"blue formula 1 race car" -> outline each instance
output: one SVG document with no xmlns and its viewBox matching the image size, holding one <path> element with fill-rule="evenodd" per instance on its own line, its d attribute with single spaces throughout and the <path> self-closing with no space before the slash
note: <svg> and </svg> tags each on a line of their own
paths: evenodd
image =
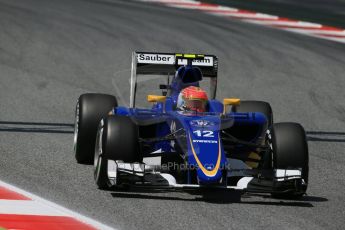
<svg viewBox="0 0 345 230">
<path fill-rule="evenodd" d="M 101 190 L 111 187 L 134 186 L 143 186 L 155 188 L 191 189 L 218 188 L 240 190 L 247 192 L 266 193 L 282 196 L 297 197 L 305 194 L 308 183 L 308 149 L 305 132 L 302 126 L 296 123 L 273 123 L 273 113 L 269 103 L 261 101 L 242 101 L 237 98 L 224 98 L 222 102 L 216 99 L 218 59 L 213 55 L 179 54 L 169 53 L 133 52 L 129 107 L 119 106 L 114 96 L 102 94 L 84 94 L 79 97 L 76 108 L 76 114 L 74 144 L 75 155 L 78 163 L 93 163 L 95 182 Z M 140 78 L 149 75 L 154 75 L 165 80 L 165 84 L 156 85 L 161 95 L 147 95 L 147 101 L 153 104 L 148 108 L 140 108 L 136 107 Z M 209 94 L 200 87 L 206 82 L 209 86 Z"/>
</svg>

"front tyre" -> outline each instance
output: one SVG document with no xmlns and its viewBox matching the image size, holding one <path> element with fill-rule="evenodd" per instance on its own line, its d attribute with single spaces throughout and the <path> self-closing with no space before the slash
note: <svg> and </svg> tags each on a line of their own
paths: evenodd
<svg viewBox="0 0 345 230">
<path fill-rule="evenodd" d="M 142 157 L 140 153 L 139 142 L 139 131 L 137 125 L 129 117 L 112 115 L 104 119 L 100 122 L 97 134 L 94 156 L 94 176 L 97 186 L 101 189 L 105 189 L 109 188 L 109 181 L 107 173 L 108 169 L 108 160 L 121 161 L 125 163 L 129 163 L 142 162 Z M 118 185 L 121 183 L 118 177 L 116 180 Z"/>
<path fill-rule="evenodd" d="M 270 137 L 272 147 L 273 169 L 296 169 L 298 168 L 302 170 L 302 179 L 305 183 L 302 183 L 302 187 L 298 190 L 280 194 L 278 193 L 271 194 L 276 197 L 283 198 L 297 198 L 301 196 L 305 193 L 307 189 L 309 169 L 309 158 L 307 141 L 305 131 L 301 125 L 297 123 L 275 123 L 269 131 L 268 134 Z"/>
</svg>

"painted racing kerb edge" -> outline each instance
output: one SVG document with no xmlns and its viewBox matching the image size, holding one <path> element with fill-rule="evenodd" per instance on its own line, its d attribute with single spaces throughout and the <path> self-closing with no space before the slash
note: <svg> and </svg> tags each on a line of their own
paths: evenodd
<svg viewBox="0 0 345 230">
<path fill-rule="evenodd" d="M 216 4 L 206 3 L 200 1 L 190 0 L 136 0 L 138 1 L 162 4 L 163 5 L 170 7 L 192 10 L 197 10 L 201 12 L 221 17 L 228 18 L 234 20 L 240 20 L 249 23 L 251 23 L 283 30 L 310 36 L 324 39 L 342 43 L 345 43 L 345 32 L 344 28 L 339 28 L 331 26 L 324 25 L 317 23 L 310 22 L 293 19 L 257 12 L 230 7 Z"/>
</svg>

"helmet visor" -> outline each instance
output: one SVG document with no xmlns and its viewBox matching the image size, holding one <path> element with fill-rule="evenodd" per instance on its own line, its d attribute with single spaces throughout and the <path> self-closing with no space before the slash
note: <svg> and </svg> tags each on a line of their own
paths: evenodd
<svg viewBox="0 0 345 230">
<path fill-rule="evenodd" d="M 188 110 L 200 112 L 205 112 L 206 110 L 206 105 L 207 101 L 203 99 L 198 99 L 188 100 L 188 98 L 185 102 L 185 108 Z"/>
</svg>

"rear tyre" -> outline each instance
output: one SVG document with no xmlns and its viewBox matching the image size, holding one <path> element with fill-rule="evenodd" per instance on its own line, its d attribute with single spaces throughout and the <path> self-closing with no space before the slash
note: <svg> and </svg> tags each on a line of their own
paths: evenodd
<svg viewBox="0 0 345 230">
<path fill-rule="evenodd" d="M 84 94 L 80 96 L 77 102 L 75 116 L 74 146 L 75 157 L 78 163 L 87 164 L 92 164 L 93 160 L 97 127 L 101 119 L 107 116 L 108 113 L 115 107 L 117 107 L 117 101 L 115 97 L 110 95 L 102 94 Z"/>
<path fill-rule="evenodd" d="M 259 112 L 265 115 L 267 120 L 267 122 L 262 131 L 261 136 L 264 140 L 264 138 L 266 134 L 266 130 L 273 125 L 273 112 L 271 107 L 269 103 L 268 102 L 260 101 L 241 101 L 240 105 L 232 107 L 231 111 L 234 112 L 246 113 L 249 112 Z M 263 162 L 258 165 L 259 168 L 269 168 L 271 164 L 272 160 L 270 154 L 266 153 L 263 153 L 262 158 L 263 158 Z"/>
<path fill-rule="evenodd" d="M 279 194 L 271 194 L 276 197 L 283 198 L 297 198 L 301 196 L 305 193 L 307 189 L 309 169 L 309 158 L 307 141 L 305 131 L 301 125 L 297 123 L 275 123 L 272 127 L 268 133 L 271 141 L 272 147 L 273 169 L 291 169 L 302 168 L 302 178 L 305 183 L 302 183 L 301 187 L 299 191 L 295 191 Z"/>
<path fill-rule="evenodd" d="M 109 188 L 109 181 L 107 173 L 108 158 L 115 161 L 119 160 L 127 163 L 142 162 L 143 158 L 140 153 L 139 142 L 139 131 L 137 125 L 128 117 L 124 116 L 120 116 L 112 115 L 114 116 L 109 116 L 101 121 L 97 132 L 96 145 L 94 155 L 94 175 L 95 181 L 97 185 L 100 189 L 105 189 Z M 117 177 L 117 185 L 121 184 Z"/>
<path fill-rule="evenodd" d="M 267 128 L 271 126 L 273 123 L 273 112 L 271 107 L 269 103 L 268 102 L 260 101 L 241 101 L 240 105 L 236 106 L 233 106 L 231 109 L 232 112 L 238 112 L 242 113 L 251 112 L 258 112 L 263 113 L 266 117 L 268 122 L 267 123 Z"/>
</svg>

